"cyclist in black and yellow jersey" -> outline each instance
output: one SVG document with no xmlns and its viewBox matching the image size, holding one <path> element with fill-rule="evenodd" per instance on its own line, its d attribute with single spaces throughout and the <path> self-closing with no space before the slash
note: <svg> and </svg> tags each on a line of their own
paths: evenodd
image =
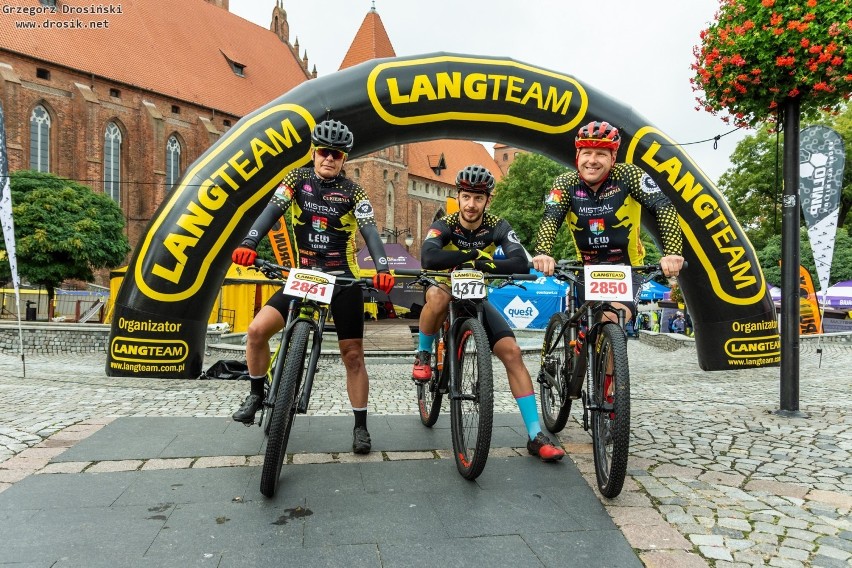
<svg viewBox="0 0 852 568">
<path fill-rule="evenodd" d="M 285 212 L 290 211 L 297 248 L 297 267 L 331 269 L 349 277 L 358 277 L 354 234 L 359 230 L 377 267 L 372 285 L 388 294 L 393 286 L 394 279 L 389 270 L 384 249 L 375 222 L 372 206 L 364 189 L 344 176 L 342 168 L 354 142 L 353 133 L 342 123 L 333 119 L 318 123 L 311 134 L 313 167 L 294 169 L 285 176 L 265 209 L 255 222 L 239 248 L 234 251 L 231 259 L 238 264 L 251 267 L 257 256 L 256 246 Z M 372 442 L 366 427 L 366 419 L 369 384 L 365 366 L 363 343 L 364 328 L 362 287 L 340 287 L 334 291 L 330 307 L 338 338 L 340 352 L 346 371 L 348 393 L 355 417 L 353 436 L 353 452 L 369 453 Z M 251 390 L 243 405 L 232 416 L 235 421 L 251 424 L 263 398 L 263 387 L 270 361 L 269 339 L 285 324 L 290 297 L 278 291 L 257 314 L 247 330 L 246 357 L 250 375 Z"/>
<path fill-rule="evenodd" d="M 502 274 L 528 274 L 529 261 L 525 250 L 508 222 L 486 212 L 495 183 L 493 175 L 483 166 L 471 165 L 461 170 L 456 177 L 459 211 L 436 221 L 431 225 L 421 249 L 421 265 L 427 270 L 448 270 L 458 266 L 469 266 L 479 271 Z M 532 382 L 513 332 L 494 306 L 485 302 L 485 327 L 491 350 L 505 366 L 511 391 L 517 402 L 529 437 L 527 445 L 528 451 L 546 461 L 555 461 L 564 457 L 564 450 L 550 440 L 541 430 Z M 431 285 L 426 291 L 426 301 L 419 319 L 419 341 L 412 377 L 415 381 L 428 381 L 431 376 L 431 352 L 441 324 L 446 316 L 451 297 L 448 288 L 442 290 Z M 502 247 L 506 259 L 493 259 L 493 254 L 498 246 Z"/>
<path fill-rule="evenodd" d="M 536 237 L 533 262 L 534 267 L 546 275 L 554 274 L 555 262 L 550 255 L 557 232 L 566 218 L 581 261 L 585 264 L 616 264 L 639 265 L 643 263 L 645 253 L 640 238 L 640 219 L 643 208 L 654 216 L 663 247 L 660 264 L 666 277 L 677 276 L 683 267 L 682 236 L 676 210 L 651 177 L 635 164 L 616 163 L 616 154 L 621 141 L 619 131 L 607 122 L 592 122 L 580 128 L 575 139 L 577 169 L 560 175 L 554 180 Z M 613 307 L 625 309 L 627 322 L 636 311 L 634 303 L 612 302 Z M 634 292 L 642 279 L 634 276 Z M 582 304 L 584 291 L 580 288 L 578 292 Z"/>
</svg>

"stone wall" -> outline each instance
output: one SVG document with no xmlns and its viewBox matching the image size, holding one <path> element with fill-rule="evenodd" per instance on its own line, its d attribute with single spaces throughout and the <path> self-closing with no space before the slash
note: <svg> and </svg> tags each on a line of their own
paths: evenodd
<svg viewBox="0 0 852 568">
<path fill-rule="evenodd" d="M 78 353 L 106 353 L 111 326 L 107 324 L 27 322 L 21 322 L 21 329 L 23 333 L 24 354 L 35 354 L 44 355 Z M 20 353 L 19 329 L 17 322 L 1 322 L 0 327 L 0 354 L 16 355 Z M 221 332 L 208 332 L 207 344 L 218 343 Z"/>
</svg>

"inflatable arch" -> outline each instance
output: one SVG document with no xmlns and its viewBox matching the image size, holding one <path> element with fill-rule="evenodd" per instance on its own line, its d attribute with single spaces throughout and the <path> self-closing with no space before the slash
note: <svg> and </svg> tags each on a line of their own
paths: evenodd
<svg viewBox="0 0 852 568">
<path fill-rule="evenodd" d="M 309 161 L 310 133 L 316 122 L 330 117 L 346 123 L 356 135 L 355 158 L 395 144 L 442 138 L 494 140 L 532 151 L 573 167 L 573 136 L 580 125 L 591 120 L 607 120 L 619 126 L 624 140 L 617 159 L 635 163 L 650 174 L 674 203 L 680 216 L 689 268 L 679 279 L 695 325 L 700 368 L 714 370 L 774 365 L 780 361 L 780 344 L 774 308 L 752 247 L 713 183 L 678 145 L 631 109 L 568 75 L 506 58 L 445 53 L 375 60 L 303 84 L 242 119 L 188 168 L 159 208 L 134 254 L 115 302 L 106 369 L 107 375 L 194 378 L 201 373 L 208 315 L 230 263 L 230 256 L 286 172 Z"/>
</svg>

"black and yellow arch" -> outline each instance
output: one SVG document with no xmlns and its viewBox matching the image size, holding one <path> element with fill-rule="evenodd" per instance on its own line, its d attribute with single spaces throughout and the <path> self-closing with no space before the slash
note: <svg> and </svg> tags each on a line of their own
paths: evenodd
<svg viewBox="0 0 852 568">
<path fill-rule="evenodd" d="M 287 171 L 309 161 L 310 133 L 316 122 L 330 117 L 346 123 L 356 135 L 354 158 L 394 144 L 441 138 L 496 140 L 573 165 L 572 135 L 583 122 L 606 119 L 620 127 L 624 141 L 619 159 L 635 163 L 653 176 L 680 212 L 689 269 L 680 280 L 695 324 L 699 363 L 706 371 L 772 365 L 780 361 L 780 347 L 774 309 L 752 248 L 719 192 L 679 146 L 630 108 L 570 76 L 506 58 L 439 53 L 418 56 L 376 60 L 305 83 L 240 120 L 222 138 L 190 166 L 159 209 L 134 254 L 115 304 L 106 372 L 111 376 L 155 376 L 195 378 L 201 373 L 207 318 L 230 262 L 230 256 Z"/>
</svg>

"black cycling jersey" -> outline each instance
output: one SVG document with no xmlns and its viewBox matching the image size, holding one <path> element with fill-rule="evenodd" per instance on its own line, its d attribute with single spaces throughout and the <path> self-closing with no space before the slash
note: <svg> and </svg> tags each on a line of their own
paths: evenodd
<svg viewBox="0 0 852 568">
<path fill-rule="evenodd" d="M 431 225 L 421 249 L 421 263 L 424 268 L 434 270 L 446 270 L 472 260 L 478 270 L 494 273 L 529 273 L 529 261 L 525 250 L 514 231 L 508 222 L 489 213 L 483 215 L 482 223 L 476 229 L 470 230 L 463 227 L 459 221 L 459 212 L 438 219 Z M 492 255 L 499 245 L 506 258 L 497 260 L 477 260 L 479 250 Z"/>
<path fill-rule="evenodd" d="M 468 230 L 459 223 L 459 213 L 455 213 L 436 221 L 431 225 L 421 250 L 421 263 L 424 268 L 432 270 L 447 270 L 472 260 L 476 269 L 485 272 L 506 274 L 529 273 L 529 261 L 525 250 L 508 222 L 488 213 L 483 214 L 482 222 L 476 229 Z M 486 302 L 484 306 L 484 327 L 492 350 L 497 341 L 505 337 L 515 337 L 506 321 L 492 304 Z M 477 259 L 480 250 L 492 255 L 499 245 L 507 258 L 497 260 Z"/>
<path fill-rule="evenodd" d="M 570 230 L 578 252 L 578 259 L 585 264 L 607 263 L 643 264 L 645 251 L 640 239 L 640 224 L 643 207 L 654 215 L 663 247 L 663 255 L 680 255 L 682 251 L 682 237 L 676 210 L 651 177 L 635 164 L 616 163 L 598 190 L 594 191 L 581 179 L 577 171 L 566 172 L 555 179 L 546 202 L 544 216 L 536 237 L 535 254 L 550 254 L 557 232 L 568 215 Z"/>
<path fill-rule="evenodd" d="M 254 249 L 282 215 L 289 209 L 296 242 L 298 266 L 304 268 L 317 268 L 341 270 L 345 276 L 358 277 L 359 272 L 356 257 L 355 232 L 360 230 L 378 271 L 388 271 L 388 264 L 375 222 L 372 206 L 365 191 L 361 186 L 341 175 L 329 180 L 318 177 L 313 168 L 297 168 L 288 173 L 276 190 L 269 204 L 256 221 L 242 244 Z"/>
</svg>

